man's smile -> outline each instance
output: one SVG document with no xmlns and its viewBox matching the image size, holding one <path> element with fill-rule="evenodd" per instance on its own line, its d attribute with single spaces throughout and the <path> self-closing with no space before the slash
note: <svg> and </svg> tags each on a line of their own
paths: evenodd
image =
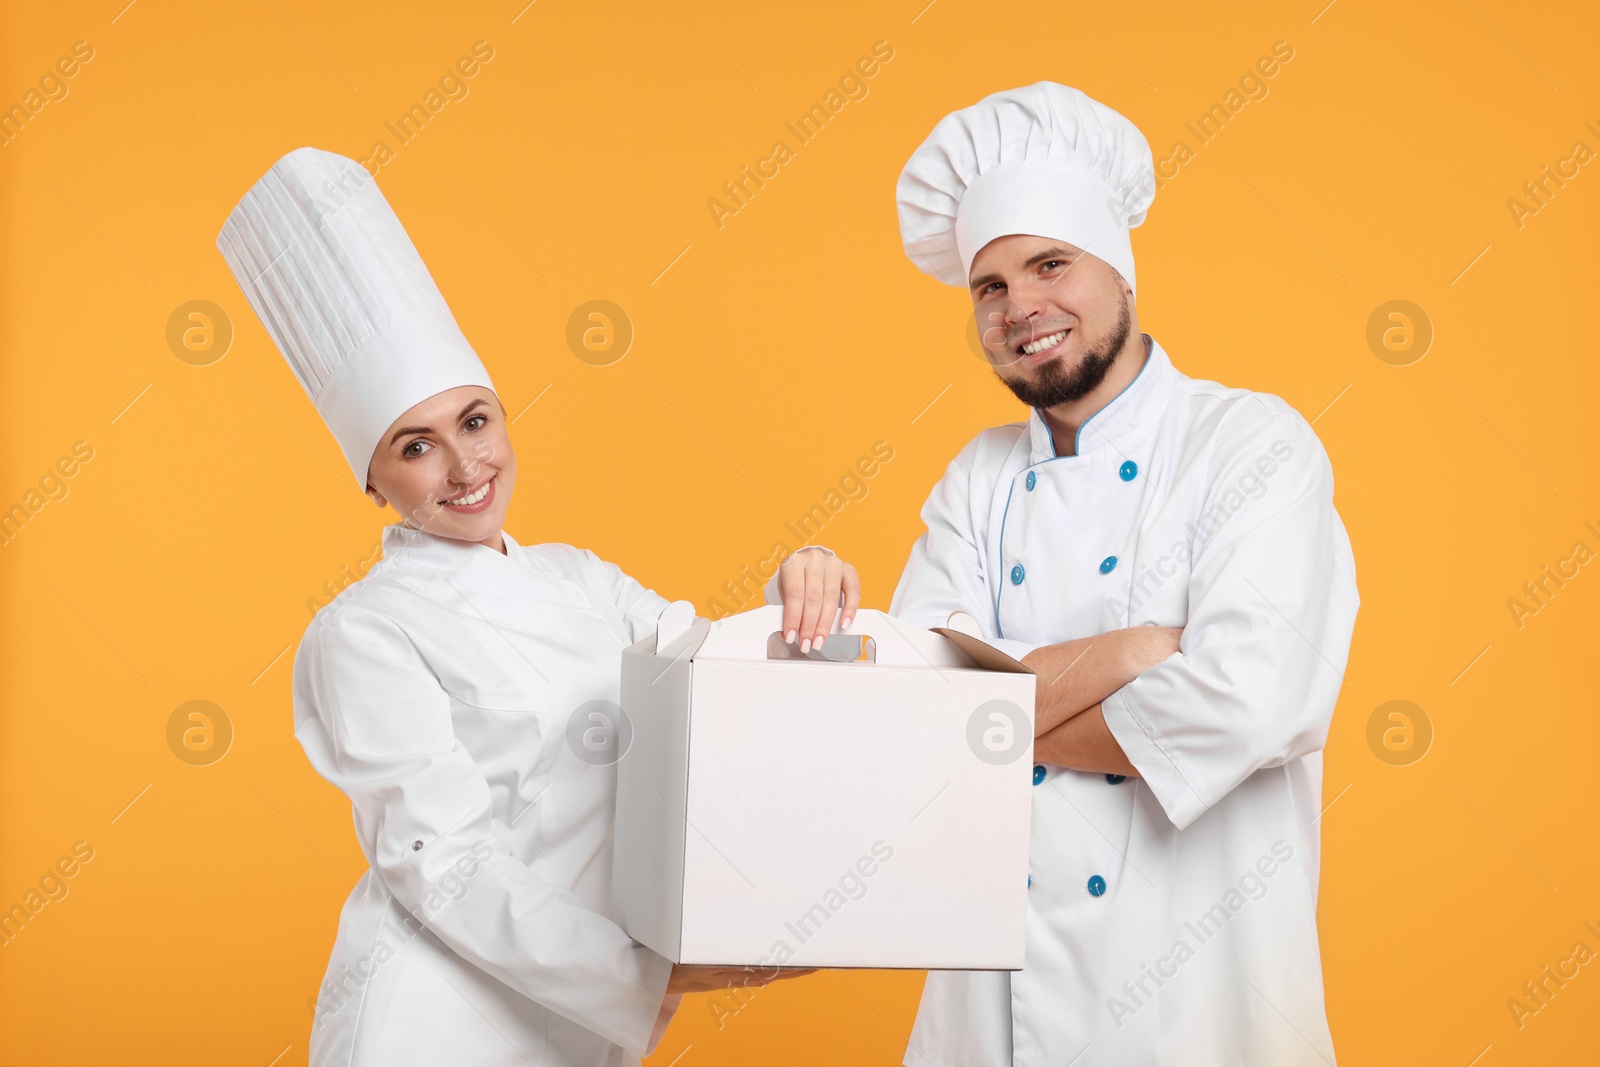
<svg viewBox="0 0 1600 1067">
<path fill-rule="evenodd" d="M 1026 365 L 1036 365 L 1044 362 L 1058 354 L 1060 349 L 1064 344 L 1071 331 L 1069 327 L 1050 334 L 1015 346 L 1015 353 L 1020 357 L 1020 361 Z"/>
</svg>

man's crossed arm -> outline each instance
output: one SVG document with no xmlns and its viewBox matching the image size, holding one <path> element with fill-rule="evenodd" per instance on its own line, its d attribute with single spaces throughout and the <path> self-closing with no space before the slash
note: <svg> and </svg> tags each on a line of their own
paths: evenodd
<svg viewBox="0 0 1600 1067">
<path fill-rule="evenodd" d="M 1141 672 L 1179 651 L 1180 628 L 1140 626 L 1111 631 L 1097 636 L 1036 648 L 1021 661 L 1037 674 L 1034 753 L 1036 760 L 1075 770 L 1139 776 L 1105 723 L 1100 702 L 1134 679 Z"/>
</svg>

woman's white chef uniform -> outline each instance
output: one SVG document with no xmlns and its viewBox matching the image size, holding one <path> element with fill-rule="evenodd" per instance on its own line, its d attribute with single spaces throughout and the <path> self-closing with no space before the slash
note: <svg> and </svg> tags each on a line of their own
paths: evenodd
<svg viewBox="0 0 1600 1067">
<path fill-rule="evenodd" d="M 621 649 L 653 632 L 666 601 L 589 552 L 563 545 L 522 546 L 506 533 L 506 553 L 395 524 L 383 530 L 384 559 L 315 616 L 296 652 L 293 687 L 296 734 L 315 769 L 352 799 L 355 828 L 370 865 L 344 905 L 311 1035 L 312 1065 L 634 1065 L 658 1040 L 678 1000 L 662 1005 L 671 963 L 630 939 L 609 917 Z M 397 416 L 431 395 L 465 384 L 494 388 L 393 212 L 363 168 L 349 159 L 308 148 L 289 153 L 242 199 L 219 235 L 219 246 L 253 307 L 330 426 L 360 486 L 377 441 Z"/>
<path fill-rule="evenodd" d="M 1041 416 L 979 433 L 953 461 L 921 512 L 928 532 L 915 544 L 890 610 L 914 623 L 940 625 L 954 609 L 978 617 L 986 636 L 1019 657 L 1036 647 L 1141 624 L 1184 627 L 1180 651 L 1103 701 L 1105 721 L 1141 777 L 1128 778 L 1035 765 L 1027 965 L 1021 972 L 932 972 L 904 1062 L 915 1067 L 1090 1067 L 1333 1064 L 1315 925 L 1323 746 L 1345 666 L 1358 600 L 1349 538 L 1334 508 L 1331 464 L 1308 423 L 1280 398 L 1193 379 L 1176 370 L 1160 345 L 1148 340 L 1148 360 L 1134 381 L 1079 430 L 1074 456 L 1058 456 Z M 943 120 L 909 161 L 898 187 L 901 228 L 912 260 L 949 283 L 964 285 L 974 254 L 992 239 L 1015 232 L 1062 239 L 1094 253 L 1135 283 L 1128 228 L 1142 221 L 1154 193 L 1150 149 L 1131 122 L 1073 89 L 1045 82 L 992 96 Z"/>
</svg>

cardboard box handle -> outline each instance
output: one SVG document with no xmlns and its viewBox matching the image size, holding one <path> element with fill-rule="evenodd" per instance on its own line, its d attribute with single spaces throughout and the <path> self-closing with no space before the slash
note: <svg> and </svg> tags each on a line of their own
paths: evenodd
<svg viewBox="0 0 1600 1067">
<path fill-rule="evenodd" d="M 679 600 L 669 603 L 662 613 L 658 622 L 656 637 L 656 653 L 660 653 L 688 632 L 697 617 L 692 602 Z"/>
<path fill-rule="evenodd" d="M 955 643 L 939 633 L 911 624 L 880 611 L 862 608 L 858 611 L 851 631 L 835 630 L 829 637 L 873 635 L 872 661 L 880 666 L 940 669 L 965 669 L 973 667 L 975 661 Z M 783 626 L 783 608 L 779 605 L 765 605 L 708 623 L 709 632 L 693 653 L 696 657 L 766 662 L 770 654 L 772 635 Z M 802 657 L 816 660 L 828 660 L 826 644 L 823 655 Z M 963 638 L 976 646 L 987 647 L 974 638 Z M 847 661 L 860 661 L 858 645 L 857 650 Z M 1027 669 L 1013 663 L 1013 669 L 1023 672 Z M 991 649 L 996 657 L 1007 659 L 1002 653 Z M 785 652 L 781 658 L 794 658 Z"/>
<path fill-rule="evenodd" d="M 876 662 L 876 642 L 871 636 L 853 633 L 835 633 L 828 635 L 824 641 L 807 652 L 801 652 L 799 645 L 786 642 L 781 632 L 772 632 L 767 639 L 767 659 L 772 660 L 793 660 L 823 662 Z"/>
</svg>

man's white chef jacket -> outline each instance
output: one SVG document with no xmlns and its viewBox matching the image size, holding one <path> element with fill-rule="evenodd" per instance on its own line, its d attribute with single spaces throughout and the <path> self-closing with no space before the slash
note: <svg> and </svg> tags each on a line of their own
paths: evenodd
<svg viewBox="0 0 1600 1067">
<path fill-rule="evenodd" d="M 922 510 L 927 531 L 914 546 L 890 611 L 919 625 L 940 626 L 955 609 L 975 616 L 989 639 L 1019 658 L 1039 646 L 1143 624 L 1183 627 L 1181 650 L 1102 702 L 1106 721 L 1140 778 L 1034 766 L 1027 966 L 1020 972 L 930 972 L 904 1063 L 913 1067 L 1088 1067 L 1333 1064 L 1315 924 L 1323 747 L 1346 662 L 1358 600 L 1350 541 L 1333 505 L 1333 471 L 1307 420 L 1277 397 L 1188 378 L 1151 339 L 1146 364 L 1128 387 L 1080 427 L 1074 456 L 1058 456 L 1041 416 L 979 433 L 952 462 Z"/>
</svg>

